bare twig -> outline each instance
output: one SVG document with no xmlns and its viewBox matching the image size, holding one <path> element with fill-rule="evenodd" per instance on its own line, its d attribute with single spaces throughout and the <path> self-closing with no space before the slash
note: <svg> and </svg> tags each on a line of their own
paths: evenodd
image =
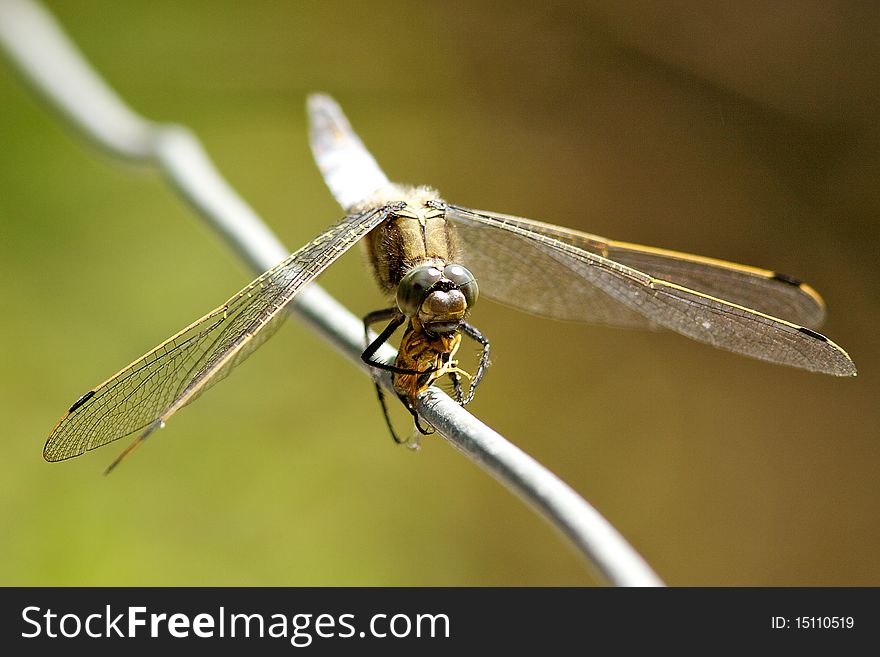
<svg viewBox="0 0 880 657">
<path fill-rule="evenodd" d="M 269 268 L 289 253 L 261 220 L 218 173 L 195 137 L 184 127 L 152 123 L 135 113 L 106 85 L 69 40 L 49 13 L 34 0 L 0 0 L 0 42 L 15 66 L 43 97 L 81 132 L 117 156 L 155 164 L 194 207 L 257 272 Z M 560 479 L 478 420 L 437 389 L 432 389 L 425 395 L 418 411 L 443 434 L 454 446 L 519 495 L 572 540 L 604 581 L 617 585 L 645 586 L 662 584 L 656 574 L 608 522 Z M 300 293 L 290 306 L 355 364 L 363 368 L 360 356 L 363 344 L 363 324 L 317 286 L 311 285 Z M 334 194 L 345 194 L 344 183 L 338 182 Z M 390 348 L 380 356 L 389 360 L 395 355 Z M 360 189 L 353 189 L 349 196 L 358 196 Z"/>
</svg>

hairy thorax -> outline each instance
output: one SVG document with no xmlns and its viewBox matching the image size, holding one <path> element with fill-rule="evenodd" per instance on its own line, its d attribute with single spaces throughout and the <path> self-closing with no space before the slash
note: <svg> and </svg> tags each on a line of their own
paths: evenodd
<svg viewBox="0 0 880 657">
<path fill-rule="evenodd" d="M 390 184 L 359 205 L 355 210 L 365 210 L 385 205 L 403 202 L 405 206 L 392 214 L 362 240 L 369 264 L 378 283 L 385 292 L 393 295 L 402 277 L 415 266 L 422 264 L 433 264 L 441 267 L 456 260 L 456 247 L 454 227 L 445 220 L 444 210 L 427 205 L 431 201 L 440 201 L 439 194 L 429 186 L 412 187 Z"/>
</svg>

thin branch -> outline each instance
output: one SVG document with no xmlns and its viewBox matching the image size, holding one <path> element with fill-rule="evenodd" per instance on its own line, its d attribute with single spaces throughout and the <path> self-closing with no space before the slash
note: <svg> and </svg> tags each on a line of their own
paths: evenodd
<svg viewBox="0 0 880 657">
<path fill-rule="evenodd" d="M 263 272 L 290 253 L 216 170 L 196 138 L 182 126 L 156 124 L 136 114 L 105 84 L 68 39 L 51 15 L 34 0 L 0 0 L 0 42 L 19 71 L 75 128 L 117 156 L 155 164 L 198 211 L 257 272 Z M 625 540 L 597 511 L 552 473 L 475 418 L 439 390 L 431 389 L 424 395 L 419 410 L 423 417 L 463 453 L 527 502 L 573 541 L 604 581 L 617 585 L 642 586 L 663 585 L 657 576 Z M 310 285 L 297 296 L 291 308 L 362 370 L 363 329 L 361 322 L 316 285 Z M 379 356 L 391 360 L 395 354 L 390 348 Z M 381 383 L 390 390 L 390 381 L 385 377 Z M 361 190 L 355 189 L 350 196 L 357 196 Z"/>
</svg>

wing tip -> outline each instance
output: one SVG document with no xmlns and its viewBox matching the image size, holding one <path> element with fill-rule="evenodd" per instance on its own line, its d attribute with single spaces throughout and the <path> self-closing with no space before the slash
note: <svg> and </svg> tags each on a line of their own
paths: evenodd
<svg viewBox="0 0 880 657">
<path fill-rule="evenodd" d="M 51 436 L 42 450 L 42 455 L 45 461 L 51 463 L 57 462 L 63 459 L 61 459 L 56 457 L 53 452 L 49 448 L 49 443 L 51 440 Z"/>
<path fill-rule="evenodd" d="M 826 316 L 827 308 L 823 298 L 813 287 L 806 283 L 800 282 L 797 286 L 800 291 L 812 300 L 816 307 L 816 316 L 815 325 L 818 326 L 823 322 Z"/>
<path fill-rule="evenodd" d="M 342 113 L 341 107 L 333 97 L 326 93 L 322 92 L 311 92 L 307 95 L 306 102 L 306 108 L 308 113 L 313 120 L 318 115 L 323 114 L 333 116 L 334 120 L 338 120 L 338 118 Z"/>
</svg>

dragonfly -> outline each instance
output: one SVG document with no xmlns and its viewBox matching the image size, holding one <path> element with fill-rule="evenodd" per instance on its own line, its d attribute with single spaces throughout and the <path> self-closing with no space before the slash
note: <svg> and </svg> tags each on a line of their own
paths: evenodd
<svg viewBox="0 0 880 657">
<path fill-rule="evenodd" d="M 312 94 L 308 101 L 311 148 L 330 191 L 347 211 L 346 216 L 212 310 L 77 399 L 53 429 L 43 449 L 44 459 L 54 462 L 72 458 L 126 436 L 138 435 L 108 468 L 108 472 L 172 416 L 226 376 L 279 328 L 295 295 L 357 243 L 365 247 L 375 280 L 389 299 L 389 306 L 366 315 L 363 359 L 375 372 L 390 371 L 395 392 L 414 418 L 417 429 L 426 434 L 416 410 L 419 395 L 444 376 L 451 380 L 456 400 L 463 406 L 472 400 L 490 362 L 490 341 L 468 320 L 480 296 L 544 317 L 632 328 L 666 328 L 700 342 L 765 361 L 837 376 L 856 376 L 853 360 L 841 347 L 816 330 L 826 316 L 825 304 L 815 289 L 790 276 L 773 271 L 670 250 L 617 241 L 541 221 L 473 209 L 446 202 L 429 186 L 412 187 L 391 183 L 357 136 L 338 104 L 328 95 Z M 464 337 L 480 346 L 480 356 L 473 375 L 458 366 L 457 354 Z M 404 331 L 394 362 L 379 361 L 376 352 L 400 330 Z M 367 327 L 385 321 L 385 327 L 372 341 Z M 386 421 L 391 426 L 382 391 L 376 384 Z"/>
</svg>

